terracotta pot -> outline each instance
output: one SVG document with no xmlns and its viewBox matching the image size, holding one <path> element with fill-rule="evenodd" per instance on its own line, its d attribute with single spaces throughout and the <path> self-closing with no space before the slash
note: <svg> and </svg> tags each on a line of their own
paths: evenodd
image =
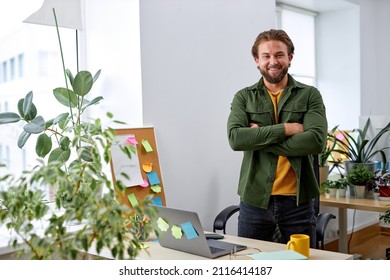
<svg viewBox="0 0 390 280">
<path fill-rule="evenodd" d="M 390 197 L 390 186 L 379 186 L 379 195 L 382 197 Z"/>
</svg>

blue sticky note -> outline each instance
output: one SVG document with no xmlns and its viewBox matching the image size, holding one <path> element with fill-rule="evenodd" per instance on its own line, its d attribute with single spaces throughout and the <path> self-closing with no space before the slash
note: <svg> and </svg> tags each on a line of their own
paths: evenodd
<svg viewBox="0 0 390 280">
<path fill-rule="evenodd" d="M 150 185 L 153 185 L 160 184 L 160 183 L 157 173 L 154 171 L 147 173 L 147 175 Z"/>
<path fill-rule="evenodd" d="M 184 233 L 188 240 L 190 240 L 198 237 L 199 236 L 191 222 L 186 222 L 181 224 L 181 227 L 184 232 Z"/>
<path fill-rule="evenodd" d="M 162 201 L 160 197 L 154 197 L 156 198 L 152 198 L 152 204 L 160 206 L 162 206 Z"/>
</svg>

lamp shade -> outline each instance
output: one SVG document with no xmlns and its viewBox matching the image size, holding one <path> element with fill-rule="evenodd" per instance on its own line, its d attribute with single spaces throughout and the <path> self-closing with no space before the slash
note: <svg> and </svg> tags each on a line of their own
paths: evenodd
<svg viewBox="0 0 390 280">
<path fill-rule="evenodd" d="M 39 24 L 44 25 L 55 26 L 55 20 L 53 14 L 53 7 L 55 10 L 59 28 L 60 27 L 70 28 L 79 30 L 83 29 L 81 14 L 81 5 L 80 0 L 44 0 L 43 4 L 39 10 L 32 14 L 22 22 L 28 23 Z"/>
</svg>

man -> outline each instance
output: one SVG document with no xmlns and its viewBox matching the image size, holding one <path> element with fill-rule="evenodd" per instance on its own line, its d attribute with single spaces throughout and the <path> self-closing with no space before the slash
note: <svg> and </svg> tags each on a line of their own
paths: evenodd
<svg viewBox="0 0 390 280">
<path fill-rule="evenodd" d="M 258 83 L 238 91 L 233 99 L 227 125 L 229 144 L 234 151 L 244 151 L 240 174 L 238 192 L 241 200 L 238 227 L 238 236 L 271 241 L 277 225 L 281 235 L 281 242 L 287 243 L 291 234 L 300 233 L 310 235 L 310 247 L 315 248 L 315 223 L 314 198 L 319 195 L 319 188 L 312 165 L 313 155 L 319 154 L 326 144 L 327 124 L 325 108 L 320 92 L 314 87 L 297 82 L 288 72 L 294 53 L 294 46 L 288 35 L 282 30 L 271 30 L 260 33 L 256 39 L 252 48 L 252 54 L 262 77 Z"/>
</svg>

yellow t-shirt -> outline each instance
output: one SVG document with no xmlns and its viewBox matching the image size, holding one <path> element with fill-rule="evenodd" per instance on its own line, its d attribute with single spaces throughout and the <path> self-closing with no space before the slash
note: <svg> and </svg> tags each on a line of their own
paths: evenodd
<svg viewBox="0 0 390 280">
<path fill-rule="evenodd" d="M 271 195 L 296 195 L 296 177 L 294 172 L 286 156 L 279 156 L 278 161 L 272 192 Z M 270 96 L 273 103 L 276 123 L 278 123 L 278 104 L 283 91 L 283 90 L 274 93 L 268 90 Z"/>
</svg>

